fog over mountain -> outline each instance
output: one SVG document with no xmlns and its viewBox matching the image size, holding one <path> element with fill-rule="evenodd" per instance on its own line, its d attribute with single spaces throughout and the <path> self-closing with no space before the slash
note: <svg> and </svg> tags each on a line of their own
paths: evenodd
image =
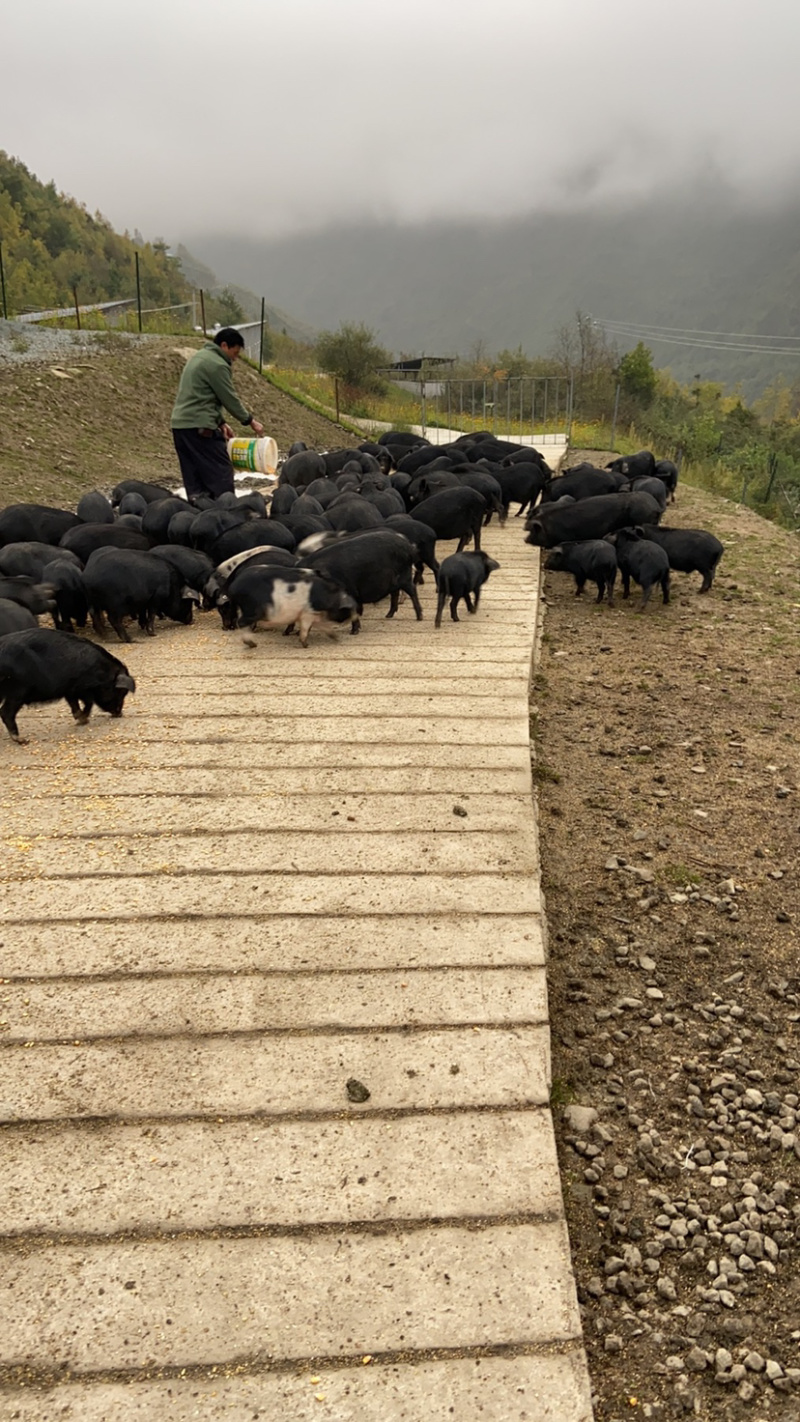
<svg viewBox="0 0 800 1422">
<path fill-rule="evenodd" d="M 521 345 L 531 354 L 546 353 L 559 326 L 569 321 L 578 307 L 615 327 L 635 323 L 661 366 L 669 366 L 682 380 L 697 375 L 758 388 L 780 372 L 790 380 L 800 376 L 800 354 L 764 355 L 756 351 L 715 349 L 725 342 L 704 333 L 731 332 L 768 336 L 800 336 L 800 197 L 782 207 L 744 205 L 723 183 L 709 179 L 702 186 L 664 192 L 661 201 L 528 216 L 499 222 L 444 221 L 418 224 L 364 222 L 272 241 L 188 236 L 188 244 L 215 267 L 273 300 L 316 328 L 332 328 L 344 319 L 365 321 L 395 352 L 464 353 L 480 337 L 494 350 Z M 688 329 L 659 340 L 652 339 L 652 326 Z M 635 344 L 636 331 L 618 336 L 622 350 Z M 775 342 L 752 339 L 736 344 L 775 347 Z"/>
<path fill-rule="evenodd" d="M 756 204 L 785 190 L 798 176 L 800 6 L 791 0 L 680 0 L 642 5 L 639 0 L 573 0 L 568 8 L 509 0 L 499 9 L 477 0 L 404 0 L 403 5 L 375 6 L 372 0 L 297 0 L 265 6 L 261 0 L 141 0 L 129 7 L 88 0 L 29 0 L 4 14 L 0 129 L 3 147 L 39 175 L 104 213 L 116 227 L 177 239 L 198 232 L 274 236 L 363 220 L 386 222 L 497 218 L 648 199 L 708 169 Z"/>
<path fill-rule="evenodd" d="M 542 332 L 579 304 L 634 318 L 733 329 L 746 320 L 785 320 L 790 290 L 767 266 L 786 255 L 787 224 L 800 176 L 800 88 L 796 77 L 800 16 L 797 0 L 680 0 L 644 5 L 638 0 L 573 0 L 568 8 L 511 0 L 499 9 L 477 0 L 414 0 L 377 8 L 371 0 L 297 0 L 265 6 L 261 0 L 141 0 L 132 8 L 89 0 L 30 0 L 4 15 L 0 129 L 4 149 L 120 228 L 184 242 L 213 265 L 222 280 L 243 281 L 316 325 L 364 316 L 394 345 L 462 344 L 472 334 L 539 347 Z M 684 210 L 673 194 L 693 188 Z"/>
</svg>

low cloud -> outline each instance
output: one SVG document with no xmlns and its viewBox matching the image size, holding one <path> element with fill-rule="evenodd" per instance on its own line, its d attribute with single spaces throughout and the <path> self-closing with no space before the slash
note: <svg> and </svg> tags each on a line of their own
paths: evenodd
<svg viewBox="0 0 800 1422">
<path fill-rule="evenodd" d="M 253 0 L 230 0 L 224 10 L 206 0 L 144 0 L 128 11 L 93 0 L 33 0 L 5 19 L 4 50 L 15 61 L 5 67 L 0 106 L 4 146 L 40 176 L 107 215 L 115 225 L 175 239 L 197 231 L 271 236 L 360 220 L 415 222 L 459 217 L 497 219 L 526 212 L 659 199 L 676 185 L 698 183 L 710 172 L 744 203 L 780 202 L 798 187 L 797 135 L 800 100 L 796 78 L 800 9 L 788 0 L 708 0 L 644 6 L 631 0 L 574 0 L 568 12 L 511 0 L 500 10 L 467 0 L 456 11 L 444 0 L 406 0 L 403 6 L 376 8 L 370 0 L 339 0 L 334 8 L 303 0 L 281 9 Z"/>
</svg>

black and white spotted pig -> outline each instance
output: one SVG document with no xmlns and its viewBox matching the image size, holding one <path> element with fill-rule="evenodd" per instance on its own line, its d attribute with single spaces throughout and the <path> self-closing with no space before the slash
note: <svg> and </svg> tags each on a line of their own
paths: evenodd
<svg viewBox="0 0 800 1422">
<path fill-rule="evenodd" d="M 307 647 L 311 627 L 318 626 L 330 636 L 341 626 L 352 622 L 356 614 L 356 601 L 338 585 L 316 573 L 302 568 L 289 569 L 280 566 L 252 565 L 243 570 L 236 579 L 235 596 L 239 614 L 238 627 L 255 629 L 260 625 L 268 628 L 285 629 L 297 624 L 301 646 Z M 245 638 L 245 645 L 254 646 L 252 639 Z"/>
</svg>

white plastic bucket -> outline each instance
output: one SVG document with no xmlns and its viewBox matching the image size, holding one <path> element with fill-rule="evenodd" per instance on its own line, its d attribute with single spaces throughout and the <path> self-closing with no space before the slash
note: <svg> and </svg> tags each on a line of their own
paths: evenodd
<svg viewBox="0 0 800 1422">
<path fill-rule="evenodd" d="M 235 469 L 242 471 L 271 476 L 276 474 L 278 459 L 278 449 L 276 441 L 271 437 L 265 436 L 260 438 L 236 437 L 229 440 L 227 446 L 229 457 Z"/>
</svg>

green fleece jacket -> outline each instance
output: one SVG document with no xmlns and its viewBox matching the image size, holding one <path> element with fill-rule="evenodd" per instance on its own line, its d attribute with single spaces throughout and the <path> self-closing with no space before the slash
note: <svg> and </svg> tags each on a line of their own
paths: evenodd
<svg viewBox="0 0 800 1422">
<path fill-rule="evenodd" d="M 241 403 L 234 387 L 231 362 L 217 344 L 210 341 L 188 360 L 183 371 L 171 417 L 171 429 L 192 429 L 215 428 L 223 424 L 223 408 L 245 425 L 250 423 L 252 416 Z"/>
</svg>

